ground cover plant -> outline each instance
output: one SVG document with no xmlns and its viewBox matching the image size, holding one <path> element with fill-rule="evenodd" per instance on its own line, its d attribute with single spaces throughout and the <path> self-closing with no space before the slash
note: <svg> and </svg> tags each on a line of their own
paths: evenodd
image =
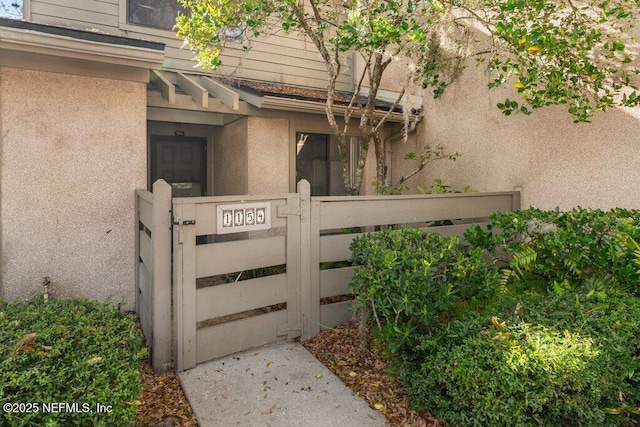
<svg viewBox="0 0 640 427">
<path fill-rule="evenodd" d="M 0 413 L 0 424 L 16 426 L 27 425 L 65 426 L 74 425 L 134 425 L 138 401 L 142 392 L 142 382 L 138 364 L 146 354 L 140 331 L 133 316 L 120 314 L 112 304 L 78 299 L 38 299 L 24 304 L 8 304 L 0 301 L 0 400 L 4 410 Z"/>
<path fill-rule="evenodd" d="M 463 241 L 417 230 L 385 231 L 357 238 L 352 245 L 355 269 L 351 287 L 362 310 L 377 324 L 373 337 L 383 344 L 414 410 L 427 411 L 455 426 L 480 425 L 504 426 L 515 425 L 636 425 L 640 420 L 640 247 L 640 212 L 620 209 L 605 211 L 579 209 L 568 212 L 531 210 L 493 215 L 487 228 L 471 227 Z"/>
</svg>

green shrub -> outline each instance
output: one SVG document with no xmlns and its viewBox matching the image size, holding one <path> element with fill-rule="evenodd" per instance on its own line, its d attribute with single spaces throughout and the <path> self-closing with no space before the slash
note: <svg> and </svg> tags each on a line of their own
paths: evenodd
<svg viewBox="0 0 640 427">
<path fill-rule="evenodd" d="M 484 259 L 481 250 L 468 250 L 460 245 L 457 238 L 444 237 L 438 233 L 427 233 L 416 229 L 404 228 L 399 231 L 387 230 L 362 236 L 354 240 L 351 246 L 353 263 L 355 267 L 350 287 L 360 304 L 377 323 L 379 331 L 392 352 L 412 346 L 414 334 L 434 328 L 440 322 L 454 316 L 456 312 L 470 305 L 478 305 L 484 302 L 477 297 L 489 295 L 497 283 L 498 272 L 490 268 Z"/>
<path fill-rule="evenodd" d="M 465 246 L 456 239 L 414 230 L 388 231 L 367 235 L 355 240 L 352 246 L 355 269 L 350 287 L 360 305 L 378 324 L 379 334 L 401 378 L 414 409 L 429 411 L 455 426 L 602 425 L 640 424 L 640 240 L 640 210 L 615 209 L 607 212 L 579 208 L 569 212 L 532 210 L 493 214 L 486 230 L 472 226 L 465 235 Z"/>
<path fill-rule="evenodd" d="M 14 405 L 11 411 L 3 410 L 0 414 L 0 425 L 40 425 L 57 426 L 80 425 L 134 425 L 137 408 L 136 401 L 142 394 L 142 382 L 139 370 L 139 362 L 146 354 L 139 331 L 132 316 L 121 315 L 111 304 L 76 299 L 70 300 L 54 299 L 47 302 L 40 301 L 12 305 L 0 302 L 0 403 Z M 103 412 L 98 412 L 97 404 L 103 405 Z M 51 406 L 60 403 L 70 406 Z M 20 409 L 16 404 L 26 404 Z"/>
<path fill-rule="evenodd" d="M 418 410 L 425 409 L 454 426 L 564 426 L 589 426 L 620 425 L 626 422 L 629 413 L 636 413 L 640 397 L 640 299 L 628 296 L 610 296 L 606 301 L 568 294 L 545 296 L 532 294 L 504 307 L 499 318 L 470 312 L 468 317 L 450 322 L 435 333 L 422 335 L 411 360 L 406 360 L 399 372 L 413 408 Z"/>
<path fill-rule="evenodd" d="M 640 297 L 640 211 L 620 209 L 606 211 L 586 209 L 576 209 L 567 212 L 531 209 L 524 211 L 492 214 L 486 231 L 477 226 L 470 228 L 464 237 L 472 246 L 483 248 L 497 261 L 501 261 L 510 268 L 504 270 L 504 283 L 509 279 L 514 279 L 513 288 L 520 291 L 522 286 L 550 288 L 557 292 L 576 290 L 604 294 L 611 288 L 625 289 Z"/>
</svg>

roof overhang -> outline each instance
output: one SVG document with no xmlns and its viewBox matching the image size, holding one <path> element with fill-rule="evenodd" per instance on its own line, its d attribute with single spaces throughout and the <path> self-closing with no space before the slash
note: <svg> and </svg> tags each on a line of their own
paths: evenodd
<svg viewBox="0 0 640 427">
<path fill-rule="evenodd" d="M 149 120 L 176 121 L 195 123 L 223 125 L 243 116 L 269 114 L 269 110 L 283 114 L 289 112 L 326 115 L 326 90 L 268 82 L 226 78 L 168 70 L 152 70 L 150 78 L 151 83 L 147 95 Z M 408 111 L 411 116 L 418 117 L 422 108 L 422 97 L 412 96 L 400 97 L 399 93 L 381 90 L 377 99 L 375 117 L 380 118 L 385 117 L 388 122 L 403 122 L 407 119 L 404 111 Z M 333 111 L 337 116 L 346 114 L 349 100 L 353 97 L 353 93 L 341 92 L 336 94 Z M 352 108 L 351 117 L 358 118 L 361 114 L 359 108 Z M 368 93 L 365 88 L 358 98 L 361 103 Z M 401 103 L 395 103 L 401 97 Z"/>
<path fill-rule="evenodd" d="M 230 84 L 239 95 L 241 99 L 254 106 L 259 108 L 319 114 L 326 114 L 326 90 L 283 85 L 284 84 L 241 81 L 232 82 Z M 386 116 L 387 122 L 404 122 L 406 119 L 404 111 L 408 111 L 413 116 L 422 109 L 422 97 L 400 97 L 399 93 L 381 90 L 376 99 L 376 107 L 374 115 L 377 119 Z M 349 102 L 354 95 L 354 93 L 336 93 L 332 108 L 333 113 L 337 115 L 344 115 L 349 107 Z M 356 97 L 361 103 L 368 94 L 368 89 L 364 87 Z M 351 116 L 357 118 L 361 116 L 361 109 L 357 107 L 352 107 Z M 398 98 L 401 102 L 396 105 Z"/>
<path fill-rule="evenodd" d="M 323 101 L 315 101 L 298 99 L 281 97 L 268 95 L 260 96 L 252 94 L 237 89 L 240 95 L 240 98 L 257 107 L 278 110 L 292 111 L 319 114 L 326 114 L 326 103 Z M 403 122 L 405 119 L 403 112 L 390 112 L 382 110 L 376 110 L 374 114 L 376 118 L 381 118 L 388 114 L 388 122 Z M 344 115 L 347 109 L 347 105 L 338 104 L 334 104 L 332 111 L 337 115 Z M 361 115 L 356 107 L 353 111 L 352 117 L 357 118 Z"/>
<path fill-rule="evenodd" d="M 87 75 L 145 82 L 149 80 L 149 69 L 160 69 L 164 60 L 164 44 L 155 43 L 95 33 L 0 18 L 0 66 L 31 69 L 69 74 Z"/>
</svg>

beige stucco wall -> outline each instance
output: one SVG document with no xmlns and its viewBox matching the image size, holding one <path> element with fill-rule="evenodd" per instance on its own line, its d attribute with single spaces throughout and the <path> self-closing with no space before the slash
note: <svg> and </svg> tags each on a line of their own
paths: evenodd
<svg viewBox="0 0 640 427">
<path fill-rule="evenodd" d="M 2 277 L 0 298 L 11 300 L 26 298 L 42 290 L 42 276 L 50 276 L 53 283 L 51 290 L 56 296 L 73 295 L 100 299 L 113 298 L 114 303 L 123 303 L 125 308 L 132 309 L 134 304 L 134 189 L 146 187 L 146 86 L 140 83 L 4 68 L 0 68 L 0 194 Z"/>
<path fill-rule="evenodd" d="M 290 138 L 289 119 L 258 117 L 247 117 L 248 168 L 249 172 L 248 181 L 248 194 L 260 194 L 289 193 L 289 166 Z"/>
<path fill-rule="evenodd" d="M 444 98 L 436 101 L 425 95 L 424 120 L 408 143 L 394 143 L 392 172 L 395 180 L 410 169 L 410 162 L 403 159 L 405 152 L 419 149 L 424 144 L 443 144 L 451 150 L 461 152 L 464 156 L 455 162 L 444 161 L 433 164 L 426 173 L 408 182 L 410 188 L 415 189 L 416 182 L 428 186 L 435 177 L 444 178 L 458 189 L 468 185 L 479 191 L 498 191 L 522 188 L 522 207 L 534 206 L 545 209 L 559 208 L 568 209 L 577 206 L 608 209 L 616 206 L 640 209 L 640 110 L 616 109 L 595 116 L 592 123 L 574 124 L 564 107 L 537 110 L 531 115 L 505 116 L 494 106 L 508 96 L 516 100 L 517 94 L 486 90 L 486 79 L 478 69 L 470 66 L 461 80 L 447 89 Z"/>
<path fill-rule="evenodd" d="M 214 196 L 246 194 L 247 190 L 247 118 L 242 118 L 221 128 L 215 132 L 214 137 L 213 163 L 214 183 Z"/>
</svg>

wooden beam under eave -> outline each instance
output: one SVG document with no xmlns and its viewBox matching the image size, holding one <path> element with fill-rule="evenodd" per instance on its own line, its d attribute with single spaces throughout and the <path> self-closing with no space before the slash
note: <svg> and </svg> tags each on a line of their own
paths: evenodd
<svg viewBox="0 0 640 427">
<path fill-rule="evenodd" d="M 177 83 L 185 92 L 191 96 L 196 103 L 204 108 L 208 108 L 208 102 L 209 94 L 208 90 L 203 87 L 197 82 L 193 79 L 178 71 L 177 76 Z"/>
<path fill-rule="evenodd" d="M 155 86 L 159 88 L 162 94 L 163 99 L 164 99 L 170 104 L 175 104 L 175 85 L 171 83 L 167 77 L 163 75 L 161 71 L 151 70 L 151 80 Z"/>
<path fill-rule="evenodd" d="M 213 96 L 221 100 L 223 104 L 235 111 L 239 110 L 239 105 L 240 97 L 238 93 L 208 77 L 201 77 L 201 82 L 202 86 L 206 88 Z"/>
</svg>

